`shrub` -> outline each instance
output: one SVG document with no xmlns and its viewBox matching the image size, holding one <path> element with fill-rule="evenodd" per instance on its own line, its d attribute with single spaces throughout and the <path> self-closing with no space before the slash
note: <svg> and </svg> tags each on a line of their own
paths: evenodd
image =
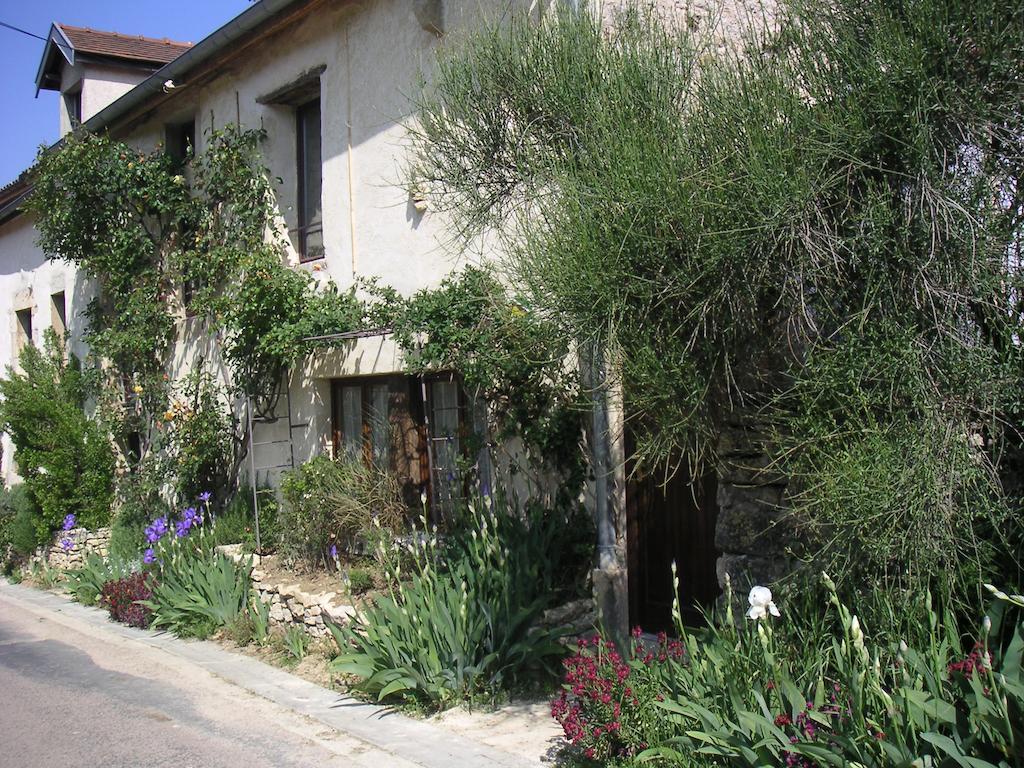
<svg viewBox="0 0 1024 768">
<path fill-rule="evenodd" d="M 232 496 L 234 488 L 233 470 L 234 442 L 237 431 L 231 413 L 225 406 L 225 398 L 208 373 L 198 369 L 188 376 L 163 417 L 163 437 L 161 444 L 166 475 L 172 480 L 175 492 L 175 502 L 180 505 L 189 503 L 202 493 L 209 492 L 220 503 Z"/>
<path fill-rule="evenodd" d="M 1018 200 L 1024 168 L 1024 138 L 1019 66 L 1024 37 L 1019 4 L 933 0 L 784 0 L 733 25 L 737 47 L 710 42 L 720 31 L 688 14 L 659 13 L 655 3 L 629 3 L 621 18 L 570 10 L 539 22 L 524 12 L 442 49 L 418 100 L 410 184 L 429 184 L 432 204 L 449 215 L 464 244 L 493 238 L 509 282 L 522 289 L 533 314 L 554 320 L 567 338 L 608 345 L 641 464 L 679 463 L 700 476 L 715 465 L 735 422 L 766 432 L 774 469 L 788 476 L 799 523 L 814 535 L 809 560 L 822 555 L 874 583 L 931 586 L 944 580 L 968 593 L 978 571 L 991 573 L 1021 529 L 1019 469 L 1022 463 L 1021 348 L 1024 314 L 1008 309 L 1024 274 L 1015 254 L 1023 236 Z"/>
<path fill-rule="evenodd" d="M 213 538 L 216 545 L 227 544 L 241 544 L 244 551 L 257 552 L 252 493 L 251 489 L 240 489 L 223 511 L 216 516 L 213 532 Z M 259 554 L 267 554 L 275 552 L 280 536 L 278 522 L 278 504 L 272 489 L 261 488 L 256 491 L 260 496 L 259 504 L 260 511 L 259 528 L 262 549 Z"/>
<path fill-rule="evenodd" d="M 374 586 L 374 577 L 371 570 L 364 568 L 351 568 L 347 573 L 347 579 L 350 592 L 354 595 L 362 594 L 371 590 Z"/>
<path fill-rule="evenodd" d="M 85 416 L 86 382 L 78 361 L 73 355 L 65 359 L 63 346 L 51 331 L 47 335 L 44 350 L 28 345 L 22 350 L 19 360 L 22 373 L 10 368 L 6 379 L 0 381 L 0 427 L 10 435 L 15 446 L 21 475 L 37 506 L 34 523 L 37 541 L 46 541 L 68 514 L 74 514 L 82 526 L 93 529 L 109 522 L 112 499 L 114 459 L 106 434 L 96 423 Z"/>
<path fill-rule="evenodd" d="M 286 475 L 281 487 L 285 503 L 281 513 L 281 548 L 285 556 L 306 561 L 309 565 L 323 564 L 329 548 L 336 543 L 350 543 L 362 532 L 375 525 L 393 532 L 401 531 L 406 525 L 408 510 L 403 500 L 400 484 L 392 473 L 359 460 L 347 459 L 334 460 L 326 456 L 318 456 Z"/>
<path fill-rule="evenodd" d="M 39 515 L 37 506 L 27 487 L 23 484 L 18 484 L 5 493 L 5 505 L 10 510 L 9 525 L 10 542 L 13 550 L 17 555 L 27 556 L 33 553 L 36 548 L 48 540 L 39 538 L 36 522 Z"/>
<path fill-rule="evenodd" d="M 553 518 L 535 515 L 529 523 L 512 516 L 471 508 L 463 519 L 463 528 L 450 534 L 453 545 L 442 553 L 435 538 L 415 534 L 410 544 L 412 576 L 404 582 L 395 551 L 381 553 L 391 581 L 388 591 L 350 625 L 330 628 L 341 651 L 334 663 L 337 669 L 361 678 L 354 688 L 381 700 L 394 696 L 436 709 L 484 695 L 492 698 L 515 683 L 553 672 L 553 661 L 565 653 L 555 634 L 532 626 L 554 597 L 547 587 L 554 566 L 547 545 L 554 536 Z"/>
<path fill-rule="evenodd" d="M 632 758 L 638 753 L 671 737 L 675 730 L 656 703 L 669 687 L 670 661 L 681 661 L 685 652 L 682 642 L 659 634 L 657 647 L 651 650 L 644 644 L 638 629 L 633 632 L 628 659 L 622 657 L 613 643 L 598 637 L 578 642 L 578 653 L 563 661 L 566 670 L 563 693 L 552 702 L 551 713 L 562 727 L 566 738 L 576 751 L 586 759 L 605 765 Z"/>
<path fill-rule="evenodd" d="M 7 489 L 0 486 L 0 566 L 5 563 L 10 553 L 12 529 L 15 511 L 10 502 L 9 493 Z"/>
<path fill-rule="evenodd" d="M 107 609 L 113 620 L 138 628 L 148 628 L 151 620 L 151 611 L 146 601 L 151 597 L 152 580 L 150 576 L 140 572 L 125 577 L 114 579 L 103 584 L 100 594 L 100 604 Z"/>
<path fill-rule="evenodd" d="M 121 579 L 131 575 L 133 570 L 130 565 L 112 558 L 106 560 L 95 553 L 89 553 L 86 557 L 83 566 L 76 569 L 72 569 L 67 572 L 67 589 L 77 601 L 85 605 L 92 605 L 96 604 L 102 593 L 104 585 L 117 579 Z"/>
<path fill-rule="evenodd" d="M 143 529 L 154 516 L 170 508 L 160 492 L 169 483 L 159 456 L 150 454 L 127 473 L 118 479 L 116 491 L 116 510 L 112 523 L 110 550 L 111 557 L 123 560 L 131 560 L 140 558 L 143 548 Z"/>
</svg>

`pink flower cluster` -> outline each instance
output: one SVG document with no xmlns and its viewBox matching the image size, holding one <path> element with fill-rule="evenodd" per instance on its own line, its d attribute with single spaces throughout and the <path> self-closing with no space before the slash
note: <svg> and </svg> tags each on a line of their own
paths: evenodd
<svg viewBox="0 0 1024 768">
<path fill-rule="evenodd" d="M 662 687 L 659 683 L 662 665 L 683 660 L 685 653 L 681 641 L 668 639 L 664 633 L 658 636 L 658 646 L 652 649 L 645 646 L 638 628 L 633 633 L 629 658 L 625 659 L 612 642 L 596 636 L 588 640 L 579 639 L 577 653 L 563 661 L 565 672 L 563 691 L 551 704 L 551 714 L 561 725 L 568 741 L 587 759 L 597 761 L 613 756 L 631 756 L 647 748 L 645 720 L 657 716 L 651 708 L 654 701 L 663 700 Z"/>
<path fill-rule="evenodd" d="M 972 679 L 975 672 L 983 672 L 992 667 L 993 659 L 991 652 L 986 652 L 981 642 L 976 642 L 970 654 L 964 659 L 960 661 L 949 663 L 947 670 L 951 677 L 956 673 L 960 673 L 968 680 Z"/>
</svg>

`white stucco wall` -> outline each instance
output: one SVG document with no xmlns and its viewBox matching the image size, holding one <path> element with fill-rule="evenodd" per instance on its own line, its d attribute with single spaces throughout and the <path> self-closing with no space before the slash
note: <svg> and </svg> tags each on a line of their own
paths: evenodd
<svg viewBox="0 0 1024 768">
<path fill-rule="evenodd" d="M 62 95 L 77 90 L 81 91 L 81 117 L 83 122 L 92 117 L 143 80 L 148 75 L 148 71 L 132 68 L 102 65 L 89 63 L 63 67 L 60 90 Z M 59 101 L 60 136 L 72 131 L 71 117 L 63 96 Z"/>
</svg>

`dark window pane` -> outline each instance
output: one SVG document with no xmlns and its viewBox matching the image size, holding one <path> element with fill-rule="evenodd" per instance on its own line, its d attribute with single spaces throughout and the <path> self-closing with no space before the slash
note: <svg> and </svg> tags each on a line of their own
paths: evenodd
<svg viewBox="0 0 1024 768">
<path fill-rule="evenodd" d="M 72 128 L 78 127 L 82 121 L 82 114 L 81 91 L 65 94 L 64 98 L 69 119 Z"/>
<path fill-rule="evenodd" d="M 320 101 L 316 100 L 299 108 L 297 112 L 298 153 L 299 251 L 303 260 L 318 258 L 324 255 L 322 232 L 322 204 L 321 199 L 322 181 L 321 124 Z"/>
<path fill-rule="evenodd" d="M 356 459 L 361 457 L 363 448 L 362 424 L 363 420 L 362 411 L 362 388 L 358 385 L 353 386 L 343 386 L 342 391 L 341 407 L 342 413 L 342 449 L 349 458 Z"/>
<path fill-rule="evenodd" d="M 17 323 L 17 350 L 20 351 L 25 345 L 33 343 L 32 310 L 30 308 L 16 311 Z"/>
<path fill-rule="evenodd" d="M 460 416 L 459 409 L 458 384 L 453 381 L 433 381 L 430 390 L 430 443 L 434 473 L 433 483 L 434 499 L 438 512 L 445 515 L 449 514 L 453 511 L 455 501 L 461 496 L 458 461 L 461 454 L 459 436 Z"/>
<path fill-rule="evenodd" d="M 168 124 L 165 128 L 165 152 L 179 164 L 184 164 L 189 157 L 194 153 L 195 143 L 195 121 L 191 120 L 180 124 Z"/>
<path fill-rule="evenodd" d="M 391 437 L 389 415 L 389 388 L 387 384 L 375 384 L 370 387 L 369 396 L 369 411 L 368 416 L 371 444 L 371 457 L 374 464 L 379 467 L 388 468 L 389 464 L 390 443 Z"/>
</svg>

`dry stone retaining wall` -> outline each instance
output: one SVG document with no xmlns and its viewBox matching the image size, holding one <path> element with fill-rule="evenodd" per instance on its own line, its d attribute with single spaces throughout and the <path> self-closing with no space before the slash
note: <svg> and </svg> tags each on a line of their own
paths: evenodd
<svg viewBox="0 0 1024 768">
<path fill-rule="evenodd" d="M 111 528 L 105 527 L 90 531 L 84 528 L 75 528 L 57 533 L 54 540 L 50 545 L 37 549 L 31 559 L 31 563 L 44 563 L 51 568 L 64 570 L 82 567 L 88 554 L 93 553 L 105 558 L 108 554 L 111 536 Z M 63 545 L 65 541 L 69 542 L 68 549 Z"/>
<path fill-rule="evenodd" d="M 339 600 L 337 592 L 310 593 L 303 590 L 295 583 L 272 583 L 261 568 L 259 555 L 242 554 L 240 545 L 217 546 L 217 550 L 237 560 L 247 556 L 253 563 L 252 578 L 253 586 L 262 602 L 268 606 L 271 625 L 287 630 L 292 627 L 298 627 L 314 638 L 329 637 L 328 623 L 339 625 L 349 623 L 357 610 L 351 605 Z"/>
</svg>

